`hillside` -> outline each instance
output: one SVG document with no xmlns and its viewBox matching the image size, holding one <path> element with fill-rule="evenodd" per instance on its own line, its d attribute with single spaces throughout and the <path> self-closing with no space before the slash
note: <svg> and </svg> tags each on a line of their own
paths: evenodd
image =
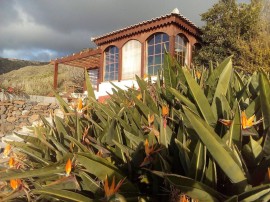
<svg viewBox="0 0 270 202">
<path fill-rule="evenodd" d="M 0 58 L 0 75 L 4 73 L 10 72 L 10 71 L 19 69 L 26 66 L 36 66 L 48 64 L 48 62 L 29 61 L 25 60 L 12 59 L 6 58 Z"/>
<path fill-rule="evenodd" d="M 20 68 L 21 69 L 11 71 L 7 73 L 0 75 L 0 88 L 4 88 L 12 87 L 30 95 L 49 95 L 52 91 L 54 72 L 54 66 L 49 64 L 43 65 L 39 64 L 37 67 L 33 65 Z M 83 69 L 79 68 L 70 67 L 70 66 L 59 65 L 58 81 L 59 91 L 67 91 L 75 86 L 82 86 L 83 73 Z"/>
</svg>

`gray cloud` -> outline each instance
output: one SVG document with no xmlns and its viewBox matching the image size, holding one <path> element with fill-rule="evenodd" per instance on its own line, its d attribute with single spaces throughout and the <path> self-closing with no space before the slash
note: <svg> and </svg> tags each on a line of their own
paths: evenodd
<svg viewBox="0 0 270 202">
<path fill-rule="evenodd" d="M 160 0 L 138 0 L 134 1 L 128 0 L 61 0 L 54 1 L 50 0 L 2 0 L 0 4 L 0 57 L 6 57 L 11 55 L 25 59 L 46 60 L 72 53 L 87 47 L 93 46 L 90 41 L 90 37 L 97 36 L 127 26 L 146 20 L 170 13 L 176 6 L 182 14 L 201 27 L 200 14 L 206 11 L 219 0 L 172 0 L 168 1 Z"/>
</svg>

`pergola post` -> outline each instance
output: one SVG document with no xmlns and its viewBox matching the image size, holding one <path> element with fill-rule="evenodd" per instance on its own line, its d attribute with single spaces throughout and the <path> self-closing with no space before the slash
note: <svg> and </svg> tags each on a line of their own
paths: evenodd
<svg viewBox="0 0 270 202">
<path fill-rule="evenodd" d="M 145 54 L 145 46 L 146 42 L 143 42 L 141 45 L 141 78 L 145 78 L 144 77 L 146 73 L 145 68 L 145 57 L 146 59 Z"/>
<path fill-rule="evenodd" d="M 58 77 L 58 64 L 56 61 L 54 64 L 54 89 L 56 90 L 57 89 Z"/>
<path fill-rule="evenodd" d="M 118 81 L 120 82 L 122 79 L 122 48 L 119 48 L 119 54 L 118 65 L 119 63 L 118 70 Z"/>
</svg>

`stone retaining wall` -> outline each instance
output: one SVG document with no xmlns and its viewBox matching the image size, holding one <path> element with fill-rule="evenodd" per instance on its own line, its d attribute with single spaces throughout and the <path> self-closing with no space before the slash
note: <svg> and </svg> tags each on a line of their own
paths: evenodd
<svg viewBox="0 0 270 202">
<path fill-rule="evenodd" d="M 48 103 L 41 103 L 30 101 L 25 101 L 17 100 L 15 101 L 8 101 L 0 102 L 0 136 L 3 136 L 14 131 L 20 130 L 23 126 L 30 126 L 35 122 L 40 120 L 40 116 L 49 116 L 49 112 L 57 110 L 59 108 L 57 104 L 53 103 L 52 104 Z"/>
</svg>

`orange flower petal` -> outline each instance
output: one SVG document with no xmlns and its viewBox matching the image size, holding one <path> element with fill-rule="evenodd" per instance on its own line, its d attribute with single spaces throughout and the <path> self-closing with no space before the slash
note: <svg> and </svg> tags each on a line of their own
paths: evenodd
<svg viewBox="0 0 270 202">
<path fill-rule="evenodd" d="M 107 198 L 107 199 L 114 195 L 118 190 L 123 183 L 125 179 L 125 178 L 119 181 L 115 187 L 115 177 L 114 175 L 113 180 L 111 186 L 109 186 L 108 178 L 107 174 L 106 177 L 104 181 L 104 189 L 105 195 Z"/>
<path fill-rule="evenodd" d="M 232 120 L 220 119 L 219 120 L 223 125 L 230 126 L 232 124 Z"/>
<path fill-rule="evenodd" d="M 141 93 L 137 95 L 137 99 L 141 100 L 142 98 L 142 94 Z"/>
<path fill-rule="evenodd" d="M 149 143 L 147 139 L 146 139 L 144 144 L 145 146 L 145 152 L 147 156 L 150 155 Z"/>
<path fill-rule="evenodd" d="M 16 189 L 20 186 L 21 183 L 21 180 L 19 179 L 11 179 L 10 181 L 10 185 L 14 191 Z"/>
<path fill-rule="evenodd" d="M 242 128 L 245 129 L 247 125 L 247 118 L 244 110 L 241 114 L 241 118 Z"/>
<path fill-rule="evenodd" d="M 5 157 L 7 157 L 11 149 L 11 145 L 9 144 L 7 144 L 5 148 L 3 153 Z"/>
<path fill-rule="evenodd" d="M 255 114 L 249 118 L 246 122 L 247 127 L 251 127 L 253 125 L 255 117 Z"/>
<path fill-rule="evenodd" d="M 15 161 L 13 157 L 12 156 L 9 160 L 9 166 L 11 169 L 14 165 Z"/>
<path fill-rule="evenodd" d="M 154 121 L 154 113 L 153 115 L 149 115 L 148 113 L 148 123 L 150 127 Z"/>
<path fill-rule="evenodd" d="M 196 71 L 196 76 L 199 80 L 201 77 L 201 73 L 198 71 Z"/>
<path fill-rule="evenodd" d="M 169 113 L 169 109 L 167 105 L 162 105 L 162 116 L 167 116 Z"/>
<path fill-rule="evenodd" d="M 69 176 L 70 172 L 71 172 L 72 164 L 70 159 L 68 159 L 68 160 L 65 167 L 66 175 L 67 176 Z"/>
<path fill-rule="evenodd" d="M 77 107 L 78 112 L 79 111 L 82 110 L 83 106 L 82 98 L 78 98 L 77 103 L 78 101 Z"/>
</svg>

